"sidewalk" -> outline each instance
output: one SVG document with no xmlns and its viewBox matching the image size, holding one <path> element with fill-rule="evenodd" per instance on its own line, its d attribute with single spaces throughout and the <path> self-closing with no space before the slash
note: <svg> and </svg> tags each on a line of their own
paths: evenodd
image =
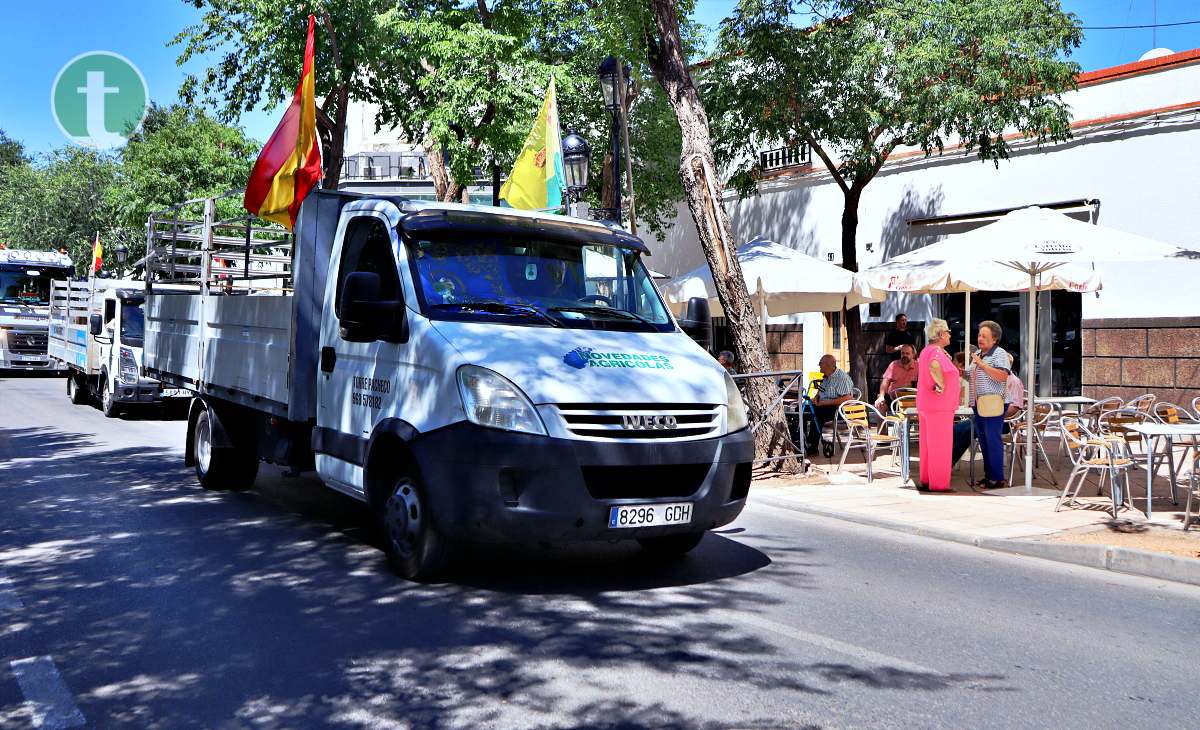
<svg viewBox="0 0 1200 730">
<path fill-rule="evenodd" d="M 1165 483 L 1161 491 L 1156 483 L 1153 521 L 1145 520 L 1141 484 L 1134 482 L 1135 510 L 1123 509 L 1115 522 L 1109 512 L 1111 500 L 1085 488 L 1076 507 L 1054 511 L 1060 489 L 1039 482 L 1028 496 L 1023 486 L 979 494 L 966 485 L 965 466 L 955 473 L 955 494 L 923 494 L 901 485 L 898 470 L 886 456 L 875 463 L 875 480 L 868 485 L 863 464 L 848 464 L 840 474 L 820 459 L 805 476 L 759 478 L 753 483 L 751 499 L 771 506 L 995 550 L 1200 585 L 1200 525 L 1185 534 L 1181 528 L 1182 506 L 1172 506 Z"/>
</svg>

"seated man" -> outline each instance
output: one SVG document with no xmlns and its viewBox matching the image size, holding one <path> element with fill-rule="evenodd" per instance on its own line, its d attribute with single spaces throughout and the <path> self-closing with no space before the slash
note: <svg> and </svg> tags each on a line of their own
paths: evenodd
<svg viewBox="0 0 1200 730">
<path fill-rule="evenodd" d="M 897 388 L 915 388 L 917 379 L 917 366 L 912 345 L 904 344 L 900 346 L 900 357 L 890 363 L 884 373 L 879 394 L 875 402 L 876 407 L 883 410 L 895 400 Z"/>
<path fill-rule="evenodd" d="M 824 377 L 820 382 L 817 392 L 813 400 L 816 434 L 820 434 L 825 424 L 835 417 L 838 406 L 852 398 L 852 381 L 846 373 L 837 368 L 836 361 L 832 355 L 826 354 L 819 360 L 819 367 Z M 810 441 L 805 445 L 809 454 L 815 453 L 818 444 L 816 439 Z"/>
</svg>

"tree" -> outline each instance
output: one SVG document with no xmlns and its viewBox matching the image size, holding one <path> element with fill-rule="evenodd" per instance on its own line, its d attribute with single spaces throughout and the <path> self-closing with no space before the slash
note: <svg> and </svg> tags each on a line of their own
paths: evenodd
<svg viewBox="0 0 1200 730">
<path fill-rule="evenodd" d="M 28 163 L 29 160 L 24 151 L 24 145 L 19 141 L 8 137 L 2 129 L 0 129 L 0 168 Z"/>
<path fill-rule="evenodd" d="M 809 145 L 844 194 L 841 244 L 842 266 L 856 272 L 858 209 L 864 190 L 897 148 L 914 147 L 929 155 L 942 154 L 948 142 L 995 164 L 1009 156 L 1009 144 L 1004 135 L 1014 131 L 1038 144 L 1070 138 L 1070 113 L 1060 94 L 1073 87 L 1078 65 L 1064 60 L 1083 39 L 1077 17 L 1061 10 L 1055 0 L 741 0 L 732 17 L 722 23 L 717 57 L 707 76 L 705 92 L 720 130 L 722 158 L 736 168 L 730 182 L 745 196 L 757 190 L 759 144 Z M 867 382 L 858 307 L 848 310 L 846 323 L 854 382 Z M 810 11 L 816 15 L 816 25 L 799 26 L 792 19 Z"/>
<path fill-rule="evenodd" d="M 114 217 L 111 239 L 126 244 L 131 262 L 144 255 L 145 243 L 144 227 L 149 214 L 191 199 L 220 195 L 245 186 L 259 146 L 239 129 L 219 122 L 200 109 L 181 106 L 163 107 L 151 106 L 139 131 L 132 135 L 120 154 L 116 180 L 107 193 L 106 200 Z M 221 216 L 228 217 L 242 212 L 240 196 L 233 196 Z"/>
<path fill-rule="evenodd" d="M 0 168 L 0 237 L 9 247 L 37 250 L 55 250 L 65 247 L 81 274 L 90 261 L 92 242 L 97 231 L 104 233 L 112 226 L 113 215 L 106 199 L 108 189 L 115 177 L 117 164 L 111 156 L 86 148 L 70 146 L 49 154 L 38 161 L 40 165 L 23 164 Z"/>
<path fill-rule="evenodd" d="M 609 29 L 614 38 L 623 38 L 625 33 L 635 34 L 626 41 L 640 50 L 675 115 L 681 135 L 678 175 L 696 226 L 703 252 L 713 275 L 714 286 L 728 322 L 735 356 L 751 372 L 769 371 L 769 360 L 761 337 L 758 316 L 752 304 L 736 253 L 737 247 L 723 203 L 724 185 L 716 164 L 706 110 L 692 78 L 688 61 L 689 49 L 680 19 L 687 17 L 691 5 L 670 0 L 651 0 L 648 5 L 634 0 L 612 0 L 600 12 L 617 19 L 618 27 Z M 783 412 L 770 409 L 777 394 L 773 383 L 758 377 L 745 382 L 746 402 L 752 414 L 766 421 L 755 433 L 756 452 L 759 457 L 784 456 L 788 431 Z M 773 462 L 777 469 L 791 471 L 798 467 L 794 459 L 786 458 Z"/>
<path fill-rule="evenodd" d="M 184 46 L 176 62 L 181 66 L 198 55 L 221 53 L 221 59 L 201 76 L 187 75 L 179 94 L 188 105 L 202 99 L 218 108 L 220 121 L 235 122 L 244 113 L 264 105 L 269 110 L 292 99 L 302 67 L 309 13 L 317 15 L 314 68 L 316 94 L 324 100 L 317 107 L 317 123 L 323 149 L 324 187 L 337 188 L 340 179 L 349 100 L 365 98 L 361 72 L 383 49 L 382 40 L 375 31 L 374 17 L 395 3 L 384 0 L 354 0 L 291 2 L 263 2 L 259 0 L 185 0 L 204 13 L 201 21 L 177 33 L 171 44 Z"/>
</svg>

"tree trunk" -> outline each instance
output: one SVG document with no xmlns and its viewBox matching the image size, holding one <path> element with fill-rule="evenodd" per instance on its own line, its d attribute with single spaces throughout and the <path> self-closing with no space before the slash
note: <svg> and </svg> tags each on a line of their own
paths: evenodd
<svg viewBox="0 0 1200 730">
<path fill-rule="evenodd" d="M 651 0 L 656 32 L 649 42 L 649 62 L 655 77 L 664 90 L 677 117 L 682 132 L 681 179 L 705 257 L 712 272 L 715 289 L 729 325 L 733 351 L 742 369 L 749 372 L 764 372 L 770 370 L 769 358 L 761 340 L 759 318 L 748 294 L 722 198 L 723 186 L 715 165 L 707 116 L 691 77 L 683 51 L 675 0 Z M 755 378 L 745 382 L 744 392 L 747 405 L 756 421 L 765 416 L 765 420 L 755 433 L 756 457 L 763 458 L 788 454 L 791 444 L 785 417 L 780 409 L 768 412 L 777 395 L 776 385 L 769 379 Z M 779 471 L 796 471 L 800 466 L 795 458 L 772 462 Z"/>
<path fill-rule="evenodd" d="M 863 344 L 860 307 L 854 306 L 847 309 L 845 316 L 845 322 L 851 379 L 862 391 L 865 398 L 869 388 L 866 355 Z M 841 252 L 842 256 L 842 267 L 853 272 L 858 272 L 856 240 L 858 220 L 858 211 L 862 190 L 856 181 L 845 193 L 842 220 Z"/>
<path fill-rule="evenodd" d="M 326 189 L 337 189 L 340 183 L 340 178 L 345 152 L 344 147 L 348 100 L 348 87 L 343 84 L 336 88 L 334 93 L 336 97 L 336 109 L 333 119 L 334 123 L 329 132 L 328 143 L 328 158 L 323 161 L 325 166 L 325 175 L 322 186 Z"/>
<path fill-rule="evenodd" d="M 463 187 L 454 180 L 444 158 L 441 146 L 431 139 L 424 144 L 425 153 L 429 164 L 429 170 L 434 186 L 437 200 L 443 202 L 460 202 L 463 192 Z"/>
</svg>

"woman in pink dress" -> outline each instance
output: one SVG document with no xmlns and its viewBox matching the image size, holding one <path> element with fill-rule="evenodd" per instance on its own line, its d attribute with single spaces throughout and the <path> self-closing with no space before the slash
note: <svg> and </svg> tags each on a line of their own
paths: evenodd
<svg viewBox="0 0 1200 730">
<path fill-rule="evenodd" d="M 920 470 L 918 490 L 924 492 L 952 492 L 950 484 L 954 413 L 959 404 L 960 379 L 952 358 L 944 350 L 951 340 L 948 324 L 943 319 L 933 319 L 926 328 L 927 344 L 918 357 L 917 405 L 919 425 Z"/>
</svg>

